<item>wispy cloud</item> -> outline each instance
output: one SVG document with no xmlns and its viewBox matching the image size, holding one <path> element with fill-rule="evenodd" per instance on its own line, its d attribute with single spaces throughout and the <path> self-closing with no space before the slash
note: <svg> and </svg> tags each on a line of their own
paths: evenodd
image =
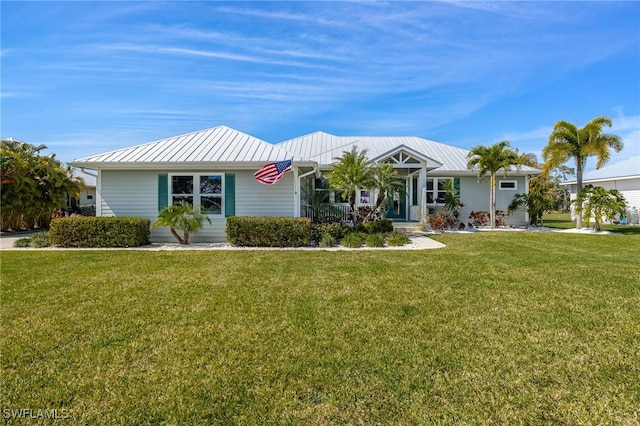
<svg viewBox="0 0 640 426">
<path fill-rule="evenodd" d="M 343 26 L 346 24 L 341 21 L 337 21 L 316 15 L 286 11 L 282 10 L 278 11 L 273 11 L 261 9 L 257 9 L 232 7 L 219 7 L 215 9 L 221 13 L 232 14 L 258 18 L 268 20 L 295 21 L 309 24 L 332 25 Z"/>
<path fill-rule="evenodd" d="M 112 145 L 102 133 L 124 138 L 121 143 L 134 143 L 219 124 L 228 124 L 274 142 L 294 135 L 297 129 L 369 134 L 410 134 L 462 145 L 509 139 L 523 151 L 540 150 L 554 121 L 546 116 L 552 105 L 532 107 L 524 101 L 537 92 L 553 88 L 553 96 L 565 97 L 575 75 L 611 60 L 636 56 L 640 33 L 631 17 L 640 13 L 636 3 L 480 2 L 452 1 L 418 2 L 219 2 L 55 3 L 8 2 L 3 8 L 3 60 L 3 87 L 2 125 L 16 137 L 35 135 L 40 127 L 53 139 L 80 141 L 84 138 Z M 622 99 L 630 117 L 615 121 L 617 130 L 626 139 L 637 140 L 637 107 Z M 533 118 L 511 123 L 507 108 L 527 110 Z M 594 100 L 604 88 L 617 83 L 610 73 L 604 86 L 594 82 Z M 492 121 L 494 126 L 477 125 L 480 120 Z M 28 95 L 38 99 L 37 105 L 31 104 Z"/>
</svg>

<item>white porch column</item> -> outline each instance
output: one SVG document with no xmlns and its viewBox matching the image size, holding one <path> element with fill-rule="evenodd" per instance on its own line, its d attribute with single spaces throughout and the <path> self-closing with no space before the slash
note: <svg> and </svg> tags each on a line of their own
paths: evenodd
<svg viewBox="0 0 640 426">
<path fill-rule="evenodd" d="M 102 169 L 98 169 L 98 171 L 96 181 L 96 216 L 102 216 Z"/>
<path fill-rule="evenodd" d="M 294 188 L 294 217 L 301 217 L 301 183 L 302 179 L 313 174 L 318 175 L 318 171 L 317 167 L 308 172 L 301 174 L 298 167 L 294 167 L 294 181 L 295 179 Z"/>
<path fill-rule="evenodd" d="M 294 181 L 294 206 L 293 217 L 300 217 L 300 190 L 299 167 L 293 167 Z"/>
<path fill-rule="evenodd" d="M 529 175 L 525 175 L 525 194 L 528 195 L 529 193 Z M 525 218 L 526 226 L 528 227 L 530 220 L 528 209 L 525 209 Z"/>
<path fill-rule="evenodd" d="M 426 194 L 427 188 L 426 184 L 427 176 L 427 171 L 426 166 L 423 162 L 419 176 L 420 200 L 419 198 L 420 206 L 420 216 L 418 219 L 419 222 L 423 220 L 426 216 L 427 212 L 427 192 Z"/>
</svg>

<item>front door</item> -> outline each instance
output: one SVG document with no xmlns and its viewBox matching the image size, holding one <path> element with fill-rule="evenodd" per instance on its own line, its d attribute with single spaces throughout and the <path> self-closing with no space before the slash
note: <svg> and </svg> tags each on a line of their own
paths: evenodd
<svg viewBox="0 0 640 426">
<path fill-rule="evenodd" d="M 387 202 L 387 212 L 386 217 L 390 219 L 395 219 L 406 220 L 406 191 L 404 188 L 403 190 L 394 192 Z"/>
</svg>

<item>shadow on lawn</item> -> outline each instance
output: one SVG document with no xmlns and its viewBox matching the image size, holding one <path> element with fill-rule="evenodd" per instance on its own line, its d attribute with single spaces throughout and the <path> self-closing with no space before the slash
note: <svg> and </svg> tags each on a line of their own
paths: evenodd
<svg viewBox="0 0 640 426">
<path fill-rule="evenodd" d="M 567 229 L 571 229 L 575 228 L 575 222 L 571 221 L 569 214 L 550 214 L 542 219 L 545 226 L 550 228 Z M 602 230 L 618 234 L 629 235 L 640 235 L 640 226 L 634 225 L 614 225 L 602 224 Z"/>
<path fill-rule="evenodd" d="M 609 226 L 606 226 L 602 228 L 613 233 L 617 233 L 627 235 L 640 235 L 640 226 L 628 225 L 613 225 Z"/>
</svg>

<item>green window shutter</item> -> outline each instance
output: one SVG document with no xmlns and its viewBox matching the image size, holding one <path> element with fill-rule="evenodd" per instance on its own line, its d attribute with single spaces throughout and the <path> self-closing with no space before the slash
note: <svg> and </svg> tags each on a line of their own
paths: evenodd
<svg viewBox="0 0 640 426">
<path fill-rule="evenodd" d="M 412 205 L 416 206 L 417 204 L 418 206 L 418 178 L 419 177 L 415 176 L 412 179 Z"/>
<path fill-rule="evenodd" d="M 460 179 L 461 178 L 457 177 L 455 178 L 454 179 L 454 189 L 455 189 L 458 196 L 459 198 L 460 196 Z"/>
<path fill-rule="evenodd" d="M 224 202 L 225 206 L 225 217 L 235 216 L 235 174 L 225 174 L 225 198 Z"/>
<path fill-rule="evenodd" d="M 168 174 L 158 174 L 158 212 L 165 208 L 168 204 Z"/>
</svg>

